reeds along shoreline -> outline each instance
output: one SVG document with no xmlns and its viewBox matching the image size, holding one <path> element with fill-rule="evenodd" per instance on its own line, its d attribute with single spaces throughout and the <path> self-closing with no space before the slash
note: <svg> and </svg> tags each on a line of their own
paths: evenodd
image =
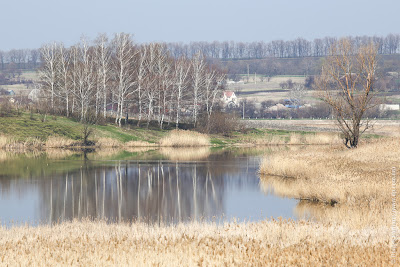
<svg viewBox="0 0 400 267">
<path fill-rule="evenodd" d="M 308 222 L 278 221 L 266 221 L 246 224 L 228 223 L 221 226 L 196 222 L 174 226 L 158 226 L 139 223 L 127 224 L 108 224 L 104 222 L 76 221 L 50 226 L 41 226 L 34 228 L 24 226 L 8 229 L 0 227 L 0 252 L 2 264 L 9 265 L 131 265 L 146 266 L 150 265 L 169 266 L 218 266 L 222 265 L 237 266 L 257 266 L 278 265 L 295 266 L 300 265 L 319 266 L 380 265 L 389 265 L 391 260 L 389 242 L 390 228 L 351 230 L 342 226 L 331 224 L 317 224 Z M 396 253 L 400 252 L 399 246 Z"/>
<path fill-rule="evenodd" d="M 176 130 L 172 130 L 168 135 L 160 140 L 159 143 L 152 143 L 144 141 L 129 141 L 124 143 L 115 139 L 109 138 L 96 138 L 93 145 L 90 147 L 109 148 L 121 148 L 144 147 L 201 147 L 210 146 L 210 139 L 207 135 L 192 131 Z M 24 149 L 28 148 L 32 149 L 51 148 L 73 148 L 84 147 L 80 142 L 62 137 L 54 136 L 49 137 L 46 141 L 42 141 L 36 138 L 28 139 L 25 141 L 17 141 L 10 137 L 0 135 L 0 149 Z"/>
<path fill-rule="evenodd" d="M 162 138 L 156 143 L 152 143 L 140 140 L 136 141 L 122 142 L 116 139 L 103 137 L 93 139 L 93 144 L 89 147 L 106 148 L 121 148 L 144 147 L 206 147 L 211 146 L 210 136 L 195 131 L 179 130 L 171 130 L 166 136 Z M 257 146 L 261 145 L 265 146 L 272 145 L 330 145 L 340 143 L 339 135 L 335 133 L 309 133 L 305 134 L 291 133 L 288 135 L 273 135 L 252 136 L 248 137 L 244 133 L 242 138 L 238 138 L 237 142 L 229 145 L 238 146 Z M 32 138 L 22 141 L 16 140 L 8 136 L 0 135 L 0 149 L 32 149 L 55 148 L 77 148 L 84 147 L 80 141 L 74 140 L 59 136 L 50 136 L 45 142 L 37 138 Z"/>
<path fill-rule="evenodd" d="M 210 139 L 208 135 L 192 131 L 178 130 L 172 130 L 168 135 L 160 140 L 160 146 L 165 147 L 195 147 L 210 146 Z"/>
<path fill-rule="evenodd" d="M 359 148 L 350 150 L 341 146 L 319 147 L 311 147 L 294 152 L 292 151 L 275 153 L 264 158 L 260 168 L 261 181 L 264 186 L 272 185 L 275 191 L 286 196 L 301 199 L 315 200 L 328 203 L 333 200 L 347 205 L 366 206 L 375 206 L 390 205 L 392 200 L 391 193 L 391 168 L 400 164 L 400 140 L 396 138 L 388 138 L 361 145 Z"/>
</svg>

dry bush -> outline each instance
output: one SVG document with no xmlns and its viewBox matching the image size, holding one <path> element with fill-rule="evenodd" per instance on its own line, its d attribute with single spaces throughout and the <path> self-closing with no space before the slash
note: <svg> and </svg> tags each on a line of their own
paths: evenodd
<svg viewBox="0 0 400 267">
<path fill-rule="evenodd" d="M 65 137 L 54 136 L 50 136 L 45 143 L 45 147 L 48 148 L 64 148 L 69 147 L 73 145 L 75 141 L 71 139 L 63 138 Z"/>
<path fill-rule="evenodd" d="M 160 140 L 160 146 L 165 147 L 191 147 L 210 146 L 210 139 L 207 135 L 196 132 L 191 131 L 179 130 L 173 130 L 165 137 Z"/>
<path fill-rule="evenodd" d="M 179 148 L 161 147 L 160 149 L 160 153 L 165 156 L 170 160 L 187 161 L 192 161 L 205 159 L 209 157 L 211 153 L 211 151 L 209 147 L 192 148 Z"/>
<path fill-rule="evenodd" d="M 280 221 L 267 221 L 246 224 L 228 223 L 219 226 L 214 224 L 196 223 L 181 224 L 174 226 L 159 226 L 140 223 L 126 224 L 108 224 L 104 222 L 78 222 L 74 221 L 52 226 L 40 226 L 36 228 L 24 226 L 10 228 L 0 227 L 0 252 L 2 264 L 10 266 L 22 265 L 39 266 L 47 265 L 90 266 L 128 265 L 145 266 L 311 266 L 376 266 L 389 265 L 391 260 L 389 242 L 391 228 L 353 230 L 339 225 L 306 222 Z M 396 253 L 400 252 L 399 246 Z"/>
<path fill-rule="evenodd" d="M 205 114 L 199 118 L 199 121 L 197 127 L 199 131 L 209 134 L 220 134 L 225 136 L 229 136 L 234 131 L 239 130 L 243 130 L 244 126 L 238 117 L 233 113 L 229 113 L 218 111 L 214 111 L 209 119 Z"/>
</svg>

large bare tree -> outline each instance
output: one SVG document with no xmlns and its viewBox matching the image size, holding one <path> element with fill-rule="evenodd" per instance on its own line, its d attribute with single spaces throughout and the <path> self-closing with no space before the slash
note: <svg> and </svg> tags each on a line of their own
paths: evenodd
<svg viewBox="0 0 400 267">
<path fill-rule="evenodd" d="M 320 92 L 320 98 L 332 108 L 337 120 L 337 124 L 343 134 L 343 141 L 347 148 L 357 148 L 360 135 L 370 126 L 369 121 L 364 119 L 364 115 L 367 110 L 375 106 L 373 99 L 373 92 L 376 75 L 377 51 L 376 47 L 372 44 L 367 45 L 355 48 L 349 39 L 342 39 L 331 45 L 330 54 L 326 59 L 323 65 L 321 76 L 317 80 L 316 85 Z"/>
</svg>

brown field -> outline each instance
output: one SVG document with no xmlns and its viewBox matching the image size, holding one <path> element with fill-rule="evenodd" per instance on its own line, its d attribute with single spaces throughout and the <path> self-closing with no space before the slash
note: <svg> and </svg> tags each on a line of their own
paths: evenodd
<svg viewBox="0 0 400 267">
<path fill-rule="evenodd" d="M 230 89 L 235 90 L 240 90 L 244 92 L 246 91 L 265 90 L 271 90 L 282 89 L 279 84 L 282 82 L 286 82 L 289 78 L 290 79 L 295 83 L 304 83 L 305 79 L 305 77 L 297 76 L 277 76 L 271 77 L 269 82 L 267 82 L 266 78 L 261 82 L 260 76 L 257 76 L 256 81 L 256 83 L 254 83 L 254 74 L 249 76 L 251 77 L 250 78 L 248 83 L 239 83 L 231 84 L 229 85 Z M 246 76 L 242 76 L 243 78 L 247 76 L 246 74 Z"/>
<path fill-rule="evenodd" d="M 126 224 L 107 224 L 103 222 L 95 222 L 83 221 L 50 226 L 42 226 L 35 228 L 25 227 L 0 228 L 0 258 L 2 265 L 45 266 L 113 266 L 117 265 L 150 266 L 354 266 L 387 266 L 391 264 L 391 253 L 389 240 L 390 228 L 354 230 L 338 225 L 306 222 L 280 221 L 267 221 L 246 224 L 228 223 L 220 226 L 204 223 L 191 223 L 174 226 L 153 226 L 140 223 Z M 400 252 L 399 246 L 396 253 Z"/>
</svg>

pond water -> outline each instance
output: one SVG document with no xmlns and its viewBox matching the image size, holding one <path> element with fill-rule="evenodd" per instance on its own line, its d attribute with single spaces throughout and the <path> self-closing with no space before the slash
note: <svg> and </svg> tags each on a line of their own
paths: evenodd
<svg viewBox="0 0 400 267">
<path fill-rule="evenodd" d="M 31 225 L 55 223 L 74 219 L 89 218 L 106 220 L 111 222 L 132 221 L 138 220 L 151 223 L 164 224 L 192 221 L 214 221 L 218 223 L 235 219 L 239 221 L 255 221 L 273 217 L 299 219 L 294 211 L 298 200 L 276 196 L 273 191 L 262 186 L 257 172 L 263 155 L 269 151 L 235 150 L 219 150 L 212 152 L 209 148 L 205 150 L 193 150 L 183 149 L 179 150 L 125 151 L 110 151 L 86 154 L 75 152 L 37 152 L 17 154 L 0 151 L 0 223 L 5 226 L 26 223 Z"/>
</svg>

